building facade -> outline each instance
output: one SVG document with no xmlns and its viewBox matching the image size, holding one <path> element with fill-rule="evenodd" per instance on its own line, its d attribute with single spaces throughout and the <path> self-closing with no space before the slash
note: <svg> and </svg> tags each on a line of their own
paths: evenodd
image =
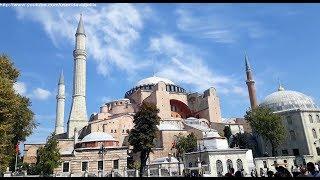
<svg viewBox="0 0 320 180">
<path fill-rule="evenodd" d="M 278 148 L 277 154 L 283 156 L 294 156 L 309 155 L 313 156 L 313 162 L 320 161 L 320 110 L 314 102 L 311 97 L 308 96 L 296 91 L 286 90 L 280 85 L 277 91 L 267 96 L 260 106 L 269 108 L 275 113 L 280 115 L 287 134 L 286 139 Z M 270 144 L 264 142 L 262 138 L 260 143 L 262 152 L 266 152 L 271 154 L 271 149 Z"/>
</svg>

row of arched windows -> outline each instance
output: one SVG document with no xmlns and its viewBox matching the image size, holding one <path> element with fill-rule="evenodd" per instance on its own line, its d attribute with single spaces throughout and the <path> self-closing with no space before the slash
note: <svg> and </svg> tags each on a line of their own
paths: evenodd
<svg viewBox="0 0 320 180">
<path fill-rule="evenodd" d="M 296 140 L 296 135 L 295 131 L 291 130 L 289 132 L 291 140 Z M 316 130 L 313 128 L 312 131 L 313 138 L 317 139 L 318 137 Z M 319 128 L 319 132 L 320 134 L 320 130 Z"/>
<path fill-rule="evenodd" d="M 314 122 L 313 117 L 310 113 L 309 115 L 309 122 L 312 123 Z M 316 116 L 317 123 L 320 123 L 320 117 L 318 113 Z"/>
<path fill-rule="evenodd" d="M 180 92 L 184 93 L 186 91 L 184 89 L 178 86 L 174 85 L 166 85 L 166 91 L 173 92 Z"/>
<path fill-rule="evenodd" d="M 313 128 L 312 131 L 313 138 L 317 139 L 318 137 L 316 130 Z M 319 132 L 320 134 L 320 130 L 319 128 Z"/>
<path fill-rule="evenodd" d="M 130 130 L 128 129 L 125 130 L 124 128 L 122 131 L 122 133 L 129 133 Z M 116 128 L 114 131 L 112 128 L 110 132 L 113 133 L 117 133 Z"/>
<path fill-rule="evenodd" d="M 216 163 L 217 173 L 218 177 L 222 177 L 224 174 L 223 169 L 223 165 L 221 160 L 217 160 Z M 237 170 L 241 171 L 242 168 L 243 170 L 243 164 L 241 159 L 237 159 L 236 164 L 237 162 Z M 232 160 L 228 159 L 226 162 L 227 166 L 227 171 L 229 172 L 233 166 Z"/>
<path fill-rule="evenodd" d="M 149 85 L 144 85 L 135 87 L 125 93 L 125 97 L 127 97 L 133 93 L 134 92 L 138 90 L 139 89 L 148 90 L 152 90 L 152 87 L 155 86 L 151 84 Z"/>
</svg>

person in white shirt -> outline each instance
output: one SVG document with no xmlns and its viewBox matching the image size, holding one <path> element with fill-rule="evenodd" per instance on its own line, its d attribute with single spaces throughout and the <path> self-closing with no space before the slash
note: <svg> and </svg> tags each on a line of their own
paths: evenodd
<svg viewBox="0 0 320 180">
<path fill-rule="evenodd" d="M 317 171 L 319 171 L 319 167 L 317 163 L 315 163 L 315 171 L 319 172 Z"/>
<path fill-rule="evenodd" d="M 311 162 L 308 162 L 307 165 L 307 169 L 309 173 L 306 175 L 309 177 L 320 177 L 320 173 L 315 170 L 315 164 Z"/>
</svg>

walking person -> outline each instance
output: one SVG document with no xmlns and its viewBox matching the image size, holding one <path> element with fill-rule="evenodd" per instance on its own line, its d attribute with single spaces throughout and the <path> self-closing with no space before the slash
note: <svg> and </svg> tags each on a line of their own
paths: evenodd
<svg viewBox="0 0 320 180">
<path fill-rule="evenodd" d="M 299 177 L 308 177 L 307 173 L 307 169 L 306 168 L 301 166 L 300 169 L 300 174 L 296 176 Z"/>
<path fill-rule="evenodd" d="M 320 177 L 320 173 L 315 170 L 315 166 L 314 163 L 310 162 L 308 162 L 307 165 L 307 169 L 309 173 L 308 172 L 308 177 Z"/>
</svg>

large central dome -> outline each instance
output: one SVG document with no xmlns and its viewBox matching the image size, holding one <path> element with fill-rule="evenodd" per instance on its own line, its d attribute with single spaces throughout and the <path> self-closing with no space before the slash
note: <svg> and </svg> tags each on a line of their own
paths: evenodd
<svg viewBox="0 0 320 180">
<path fill-rule="evenodd" d="M 277 92 L 275 92 L 267 96 L 263 102 L 260 105 L 264 107 L 267 107 L 274 111 L 279 111 L 295 109 L 313 109 L 318 108 L 317 106 L 312 99 L 312 98 L 302 93 L 294 91 L 286 90 L 280 86 Z"/>
<path fill-rule="evenodd" d="M 168 79 L 155 76 L 151 76 L 153 77 L 146 78 L 139 81 L 136 85 L 137 86 L 147 85 L 156 84 L 162 81 L 163 82 L 167 84 L 171 84 L 174 85 L 174 83 L 170 80 Z"/>
</svg>

